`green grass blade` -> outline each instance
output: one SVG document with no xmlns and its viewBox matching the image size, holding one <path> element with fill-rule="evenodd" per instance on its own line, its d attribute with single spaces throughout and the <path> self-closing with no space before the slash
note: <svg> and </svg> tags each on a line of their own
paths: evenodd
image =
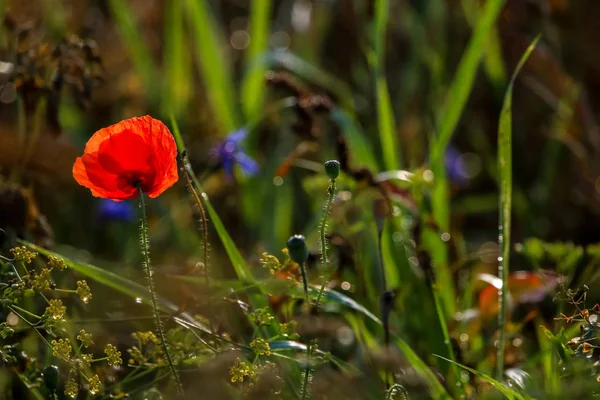
<svg viewBox="0 0 600 400">
<path fill-rule="evenodd" d="M 487 41 L 497 19 L 504 4 L 504 0 L 488 0 L 479 20 L 476 25 L 472 36 L 458 66 L 457 72 L 451 85 L 440 120 L 441 122 L 438 134 L 432 148 L 431 161 L 434 163 L 443 162 L 443 157 L 447 146 L 458 123 L 471 91 L 479 64 L 482 57 L 486 50 Z"/>
<path fill-rule="evenodd" d="M 432 193 L 432 204 L 434 220 L 443 232 L 450 232 L 450 205 L 448 181 L 444 164 L 444 157 L 446 149 L 455 130 L 465 106 L 473 85 L 479 63 L 484 53 L 487 40 L 504 3 L 504 0 L 488 0 L 480 18 L 474 28 L 473 34 L 462 57 L 446 98 L 445 104 L 439 119 L 440 123 L 437 135 L 432 141 L 430 152 L 430 165 L 435 177 Z M 450 315 L 455 309 L 454 302 L 455 298 L 451 275 L 448 269 L 447 249 L 445 244 L 439 240 L 439 235 L 435 232 L 425 230 L 424 233 L 427 247 L 431 254 L 436 274 L 440 283 L 440 293 L 444 310 L 446 316 Z"/>
<path fill-rule="evenodd" d="M 208 2 L 193 0 L 186 0 L 186 9 L 193 33 L 196 46 L 195 55 L 207 90 L 206 92 L 217 120 L 226 134 L 241 126 L 237 110 L 231 76 L 231 71 L 226 59 L 223 55 L 223 44 L 218 30 L 218 26 L 211 13 Z"/>
<path fill-rule="evenodd" d="M 252 2 L 251 9 L 249 33 L 251 38 L 250 44 L 246 54 L 246 75 L 242 84 L 242 104 L 245 117 L 247 121 L 251 121 L 255 119 L 260 115 L 263 108 L 263 99 L 265 90 L 264 77 L 267 67 L 263 64 L 256 65 L 250 68 L 259 58 L 268 48 L 269 30 L 269 20 L 272 4 L 272 0 L 256 0 Z"/>
<path fill-rule="evenodd" d="M 162 97 L 162 111 L 164 115 L 168 115 L 172 113 L 178 116 L 182 113 L 185 105 L 190 96 L 190 67 L 188 55 L 185 50 L 186 46 L 189 45 L 184 34 L 184 24 L 182 24 L 184 13 L 183 5 L 180 0 L 170 0 L 166 5 L 165 42 L 165 47 L 163 59 L 165 74 L 164 93 Z"/>
<path fill-rule="evenodd" d="M 187 159 L 184 159 L 184 166 L 185 172 L 190 174 L 196 189 L 201 197 L 210 219 L 221 241 L 239 279 L 246 283 L 251 284 L 256 282 L 247 264 L 232 239 L 212 205 L 207 195 L 202 189 Z M 172 131 L 177 144 L 179 153 L 184 155 L 185 148 L 179 127 L 175 118 L 171 117 Z"/>
<path fill-rule="evenodd" d="M 64 260 L 67 266 L 73 270 L 101 284 L 111 288 L 128 296 L 134 299 L 139 298 L 143 300 L 146 304 L 150 304 L 150 295 L 148 288 L 112 272 L 90 264 L 77 262 L 68 259 L 59 254 L 25 241 L 22 241 L 23 244 L 41 254 L 45 256 L 51 255 Z M 206 332 L 210 332 L 209 328 L 201 324 L 190 315 L 184 312 L 180 314 L 178 306 L 157 295 L 158 306 L 163 312 L 172 313 L 176 313 L 189 324 L 191 324 L 200 329 Z"/>
<path fill-rule="evenodd" d="M 351 163 L 355 167 L 363 165 L 373 171 L 379 170 L 376 158 L 369 142 L 365 136 L 357 122 L 352 116 L 352 115 L 339 107 L 335 107 L 330 113 L 331 118 L 340 128 L 349 146 L 352 157 Z"/>
<path fill-rule="evenodd" d="M 160 87 L 156 82 L 159 82 L 157 69 L 149 49 L 142 36 L 139 29 L 136 25 L 135 17 L 126 1 L 120 0 L 109 0 L 108 4 L 115 21 L 120 34 L 132 59 L 135 68 L 141 76 L 147 94 L 150 99 L 156 99 L 158 95 Z"/>
<path fill-rule="evenodd" d="M 375 45 L 374 54 L 370 57 L 375 79 L 376 87 L 377 110 L 379 134 L 383 156 L 384 165 L 386 170 L 395 170 L 400 168 L 400 154 L 396 137 L 396 125 L 394 117 L 384 69 L 386 31 L 389 12 L 389 0 L 377 0 L 376 4 L 375 15 L 374 33 Z"/>
<path fill-rule="evenodd" d="M 503 289 L 508 287 L 509 266 L 511 231 L 512 189 L 512 93 L 515 80 L 521 69 L 534 49 L 540 38 L 539 34 L 524 53 L 511 77 L 505 96 L 500 116 L 498 132 L 498 165 L 500 181 L 499 226 L 499 251 L 501 256 L 498 267 L 500 276 L 503 281 L 500 299 L 499 328 L 500 332 L 497 356 L 496 375 L 497 379 L 501 379 L 504 371 L 504 354 L 506 331 L 506 319 L 508 311 L 508 291 Z"/>
<path fill-rule="evenodd" d="M 446 361 L 457 365 L 467 371 L 474 374 L 481 379 L 487 382 L 500 392 L 507 398 L 511 400 L 528 400 L 533 399 L 529 396 L 521 394 L 500 382 L 494 379 L 487 375 L 476 370 L 455 362 L 446 358 L 435 355 L 438 357 Z"/>
<path fill-rule="evenodd" d="M 475 26 L 473 34 L 461 59 L 455 76 L 451 85 L 439 120 L 440 124 L 437 135 L 433 141 L 430 153 L 430 163 L 436 179 L 433 199 L 434 217 L 439 226 L 446 232 L 449 228 L 449 204 L 446 173 L 444 166 L 444 154 L 458 123 L 467 101 L 473 85 L 480 60 L 485 52 L 487 41 L 502 8 L 504 4 L 504 0 L 488 0 L 479 20 Z"/>
<path fill-rule="evenodd" d="M 362 305 L 356 301 L 349 297 L 339 292 L 326 288 L 323 295 L 325 301 L 332 301 L 354 310 L 364 315 L 379 325 L 383 324 L 377 317 Z M 311 284 L 310 289 L 312 296 L 318 295 L 321 288 L 320 286 L 312 286 Z"/>
<path fill-rule="evenodd" d="M 395 333 L 391 333 L 393 339 L 410 364 L 411 364 L 417 374 L 421 376 L 425 381 L 429 387 L 433 399 L 450 399 L 452 398 L 433 372 L 427 365 L 412 349 L 406 342 Z"/>
</svg>

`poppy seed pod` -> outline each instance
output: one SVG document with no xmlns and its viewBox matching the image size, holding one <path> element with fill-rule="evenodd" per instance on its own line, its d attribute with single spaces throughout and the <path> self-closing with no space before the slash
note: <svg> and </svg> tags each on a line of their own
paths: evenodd
<svg viewBox="0 0 600 400">
<path fill-rule="evenodd" d="M 288 239 L 287 244 L 287 248 L 289 252 L 290 257 L 295 263 L 301 264 L 305 262 L 308 258 L 308 250 L 306 244 L 305 239 L 303 235 L 293 235 Z"/>
<path fill-rule="evenodd" d="M 339 176 L 340 170 L 340 163 L 336 160 L 330 160 L 326 162 L 325 162 L 324 166 L 327 174 L 330 179 L 335 180 Z"/>
<path fill-rule="evenodd" d="M 51 365 L 44 368 L 43 373 L 43 380 L 44 384 L 51 392 L 55 392 L 58 388 L 59 380 L 59 370 L 57 366 Z"/>
</svg>

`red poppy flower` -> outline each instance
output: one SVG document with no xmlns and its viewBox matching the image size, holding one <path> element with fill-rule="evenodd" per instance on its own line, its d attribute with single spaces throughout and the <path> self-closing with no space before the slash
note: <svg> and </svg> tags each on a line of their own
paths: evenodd
<svg viewBox="0 0 600 400">
<path fill-rule="evenodd" d="M 86 145 L 83 156 L 78 158 L 73 167 L 73 176 L 79 184 L 90 189 L 94 196 L 120 201 L 133 198 L 138 195 L 138 184 L 143 192 L 153 198 L 159 195 L 176 182 L 178 178 L 176 158 L 177 150 L 174 139 L 167 127 L 160 121 L 147 116 L 131 118 L 97 131 L 89 140 Z"/>
</svg>

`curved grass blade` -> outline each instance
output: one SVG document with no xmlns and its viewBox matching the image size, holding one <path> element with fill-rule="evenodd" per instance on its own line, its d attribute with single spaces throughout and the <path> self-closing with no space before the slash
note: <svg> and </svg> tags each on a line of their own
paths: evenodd
<svg viewBox="0 0 600 400">
<path fill-rule="evenodd" d="M 329 289 L 325 288 L 323 295 L 325 300 L 327 300 L 338 303 L 356 311 L 366 316 L 378 325 L 382 325 L 382 322 L 372 313 L 362 305 L 349 297 L 339 292 Z M 310 285 L 309 289 L 312 295 L 316 295 L 320 292 L 321 288 L 320 286 Z"/>
<path fill-rule="evenodd" d="M 533 400 L 533 398 L 527 395 L 523 395 L 487 375 L 476 370 L 455 362 L 446 358 L 442 357 L 438 355 L 434 355 L 437 357 L 446 361 L 457 365 L 461 368 L 472 373 L 481 379 L 487 382 L 504 395 L 507 399 L 514 400 Z"/>
<path fill-rule="evenodd" d="M 500 312 L 498 318 L 500 335 L 497 354 L 496 377 L 502 378 L 504 370 L 504 355 L 506 331 L 506 319 L 508 311 L 508 290 L 503 290 L 508 287 L 511 225 L 512 193 L 512 93 L 515 80 L 521 69 L 531 54 L 540 38 L 539 34 L 524 53 L 511 77 L 505 96 L 499 122 L 498 135 L 498 165 L 500 181 L 499 228 L 498 238 L 500 255 L 499 259 L 498 272 L 502 281 L 502 288 L 499 292 L 500 300 Z"/>
<path fill-rule="evenodd" d="M 150 303 L 150 295 L 146 287 L 112 272 L 106 270 L 90 264 L 77 262 L 68 259 L 59 254 L 35 245 L 26 241 L 19 241 L 23 244 L 41 254 L 45 256 L 51 255 L 63 259 L 68 267 L 77 272 L 97 282 L 120 292 L 135 299 L 140 298 L 148 304 Z M 210 334 L 210 329 L 197 321 L 192 316 L 185 312 L 179 313 L 179 307 L 164 298 L 157 296 L 158 305 L 161 310 L 168 313 L 178 313 L 179 317 L 183 319 L 188 323 Z"/>
<path fill-rule="evenodd" d="M 417 354 L 412 349 L 407 343 L 396 334 L 392 332 L 391 334 L 394 339 L 396 344 L 409 362 L 415 370 L 415 372 L 421 376 L 427 383 L 431 392 L 432 398 L 442 400 L 440 399 L 448 400 L 452 398 L 433 372 Z"/>
<path fill-rule="evenodd" d="M 308 346 L 302 343 L 295 341 L 280 340 L 276 340 L 269 342 L 269 346 L 271 350 L 276 352 L 279 351 L 285 351 L 289 350 L 296 351 L 307 352 Z M 324 351 L 316 349 L 311 350 L 319 355 L 325 355 Z"/>
</svg>

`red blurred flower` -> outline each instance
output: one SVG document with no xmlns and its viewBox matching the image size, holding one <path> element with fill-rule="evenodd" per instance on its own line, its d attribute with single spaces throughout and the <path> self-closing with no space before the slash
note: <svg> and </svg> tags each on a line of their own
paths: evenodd
<svg viewBox="0 0 600 400">
<path fill-rule="evenodd" d="M 136 186 L 140 185 L 142 191 L 153 198 L 159 195 L 176 182 L 178 178 L 176 158 L 177 150 L 174 139 L 167 127 L 160 121 L 147 116 L 130 118 L 98 131 L 91 137 L 86 145 L 83 156 L 78 158 L 73 167 L 73 176 L 79 184 L 90 189 L 94 196 L 120 201 L 133 198 L 139 194 Z"/>
</svg>

